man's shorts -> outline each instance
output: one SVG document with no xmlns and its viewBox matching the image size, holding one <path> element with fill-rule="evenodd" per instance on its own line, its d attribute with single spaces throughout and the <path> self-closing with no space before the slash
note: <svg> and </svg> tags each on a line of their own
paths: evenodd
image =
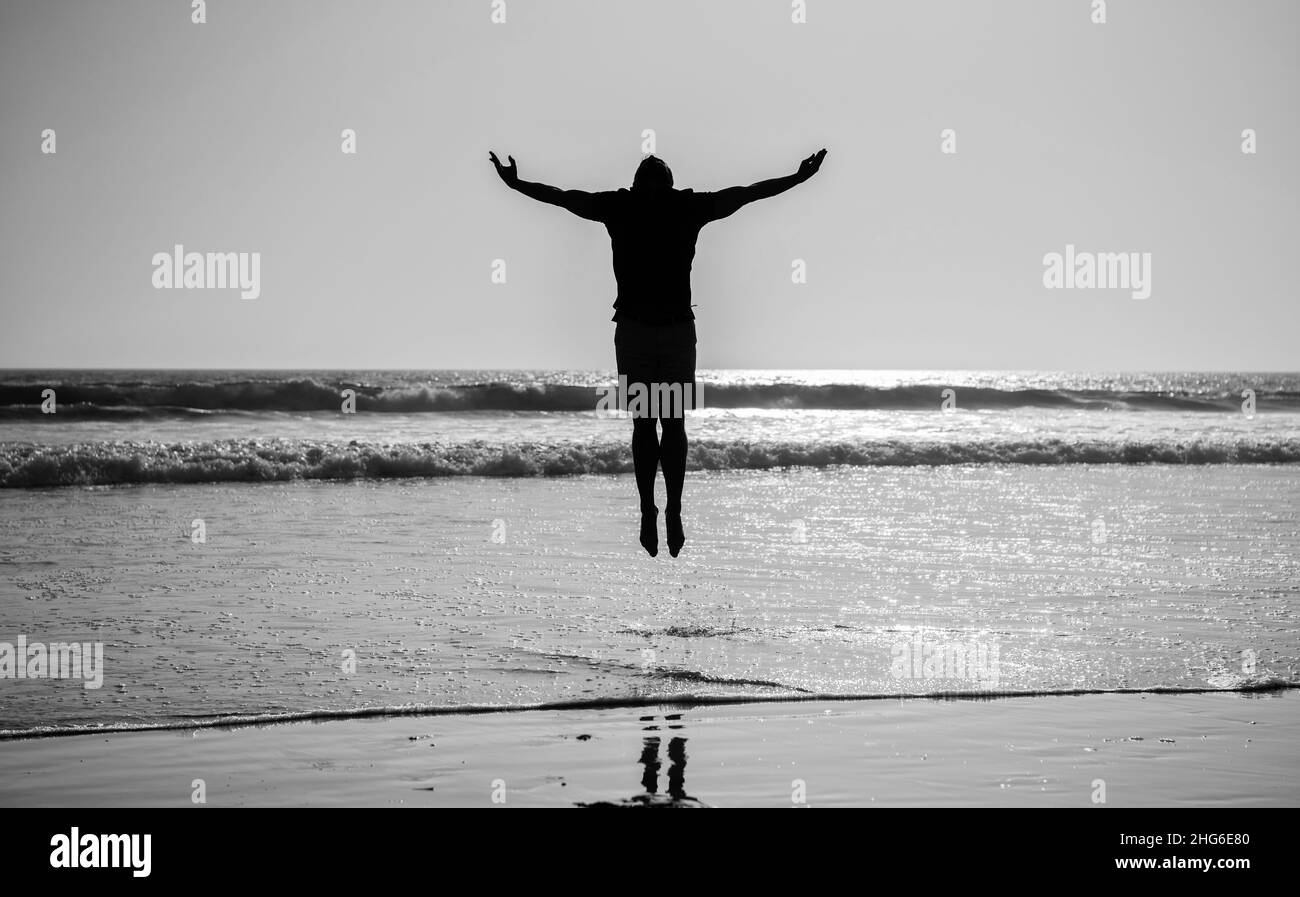
<svg viewBox="0 0 1300 897">
<path fill-rule="evenodd" d="M 667 324 L 650 324 L 635 320 L 625 319 L 617 322 L 614 339 L 618 374 L 626 377 L 629 384 L 640 382 L 646 384 L 694 383 L 695 378 L 696 350 L 695 321 L 688 320 Z"/>
<path fill-rule="evenodd" d="M 693 319 L 666 324 L 650 324 L 635 320 L 625 319 L 617 321 L 614 339 L 618 374 L 625 378 L 628 389 L 632 393 L 632 384 L 641 383 L 647 391 L 666 390 L 674 384 L 683 384 L 679 394 L 685 400 L 687 409 L 700 407 L 695 393 L 696 335 Z M 664 413 L 634 414 L 634 416 L 679 417 L 682 412 L 675 407 L 678 401 L 665 398 L 663 409 Z"/>
</svg>

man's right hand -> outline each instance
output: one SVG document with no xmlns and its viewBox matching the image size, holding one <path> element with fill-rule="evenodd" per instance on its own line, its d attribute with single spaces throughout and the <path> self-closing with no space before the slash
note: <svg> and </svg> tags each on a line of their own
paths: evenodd
<svg viewBox="0 0 1300 897">
<path fill-rule="evenodd" d="M 507 157 L 510 164 L 504 167 L 494 152 L 489 152 L 490 159 L 494 165 L 498 174 L 501 178 L 509 187 L 513 188 L 518 184 L 519 178 L 516 162 L 511 155 Z"/>
</svg>

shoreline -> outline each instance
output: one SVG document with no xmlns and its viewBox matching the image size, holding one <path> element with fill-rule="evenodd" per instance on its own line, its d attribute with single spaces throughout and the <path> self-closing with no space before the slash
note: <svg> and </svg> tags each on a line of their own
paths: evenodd
<svg viewBox="0 0 1300 897">
<path fill-rule="evenodd" d="M 96 726 L 54 727 L 25 730 L 0 730 L 0 743 L 106 734 L 131 734 L 193 730 L 258 728 L 280 724 L 342 722 L 353 720 L 382 720 L 391 718 L 502 715 L 549 711 L 566 712 L 629 710 L 648 707 L 677 706 L 697 708 L 776 704 L 824 704 L 831 705 L 901 700 L 912 701 L 991 701 L 1007 699 L 1123 695 L 1193 695 L 1234 694 L 1246 696 L 1300 690 L 1300 684 L 1268 678 L 1236 687 L 1166 686 L 1123 688 L 1084 688 L 1041 690 L 976 690 L 888 694 L 804 695 L 794 694 L 672 695 L 611 697 L 604 699 L 581 699 L 512 705 L 473 703 L 461 705 L 413 705 L 235 715 L 207 720 L 197 719 L 135 724 L 127 723 Z"/>
</svg>

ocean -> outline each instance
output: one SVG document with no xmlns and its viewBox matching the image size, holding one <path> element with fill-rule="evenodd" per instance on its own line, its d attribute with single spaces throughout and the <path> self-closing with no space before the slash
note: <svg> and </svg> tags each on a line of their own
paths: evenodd
<svg viewBox="0 0 1300 897">
<path fill-rule="evenodd" d="M 688 543 L 680 559 L 646 558 L 637 543 L 628 420 L 595 409 L 613 373 L 583 371 L 8 371 L 0 374 L 0 660 L 4 644 L 101 644 L 103 685 L 42 675 L 0 681 L 0 726 L 3 736 L 461 710 L 691 701 L 977 696 L 1127 691 L 1256 691 L 1300 686 L 1300 516 L 1300 375 L 1288 373 L 1085 374 L 1037 372 L 701 371 L 704 408 L 689 413 L 690 459 L 683 507 Z M 53 390 L 53 413 L 42 413 L 43 391 Z"/>
</svg>

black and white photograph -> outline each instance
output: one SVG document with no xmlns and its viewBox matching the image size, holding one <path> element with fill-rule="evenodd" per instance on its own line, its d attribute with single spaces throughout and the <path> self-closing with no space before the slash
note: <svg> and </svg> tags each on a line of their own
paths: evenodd
<svg viewBox="0 0 1300 897">
<path fill-rule="evenodd" d="M 1300 306 L 1295 269 L 1300 228 L 1300 6 L 1292 0 L 663 0 L 0 0 L 0 806 L 15 808 L 1022 808 L 1229 810 L 1300 806 Z M 37 865 L 148 867 L 143 842 L 114 850 L 65 812 Z M 1176 868 L 1249 868 L 1248 828 L 1188 826 Z"/>
</svg>

